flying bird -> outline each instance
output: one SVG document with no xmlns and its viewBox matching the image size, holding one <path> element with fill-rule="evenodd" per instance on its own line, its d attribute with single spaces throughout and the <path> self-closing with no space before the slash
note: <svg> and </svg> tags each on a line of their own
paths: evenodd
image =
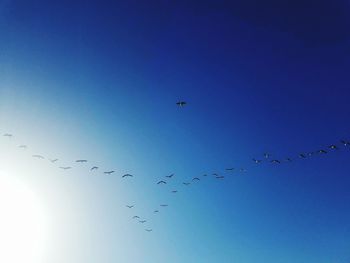
<svg viewBox="0 0 350 263">
<path fill-rule="evenodd" d="M 254 163 L 258 164 L 262 162 L 262 160 L 254 159 L 255 158 L 252 159 Z"/>
<path fill-rule="evenodd" d="M 19 145 L 18 147 L 23 149 L 27 149 L 27 145 Z"/>
<path fill-rule="evenodd" d="M 306 158 L 307 157 L 304 153 L 300 153 L 299 156 L 301 158 Z"/>
<path fill-rule="evenodd" d="M 276 163 L 280 164 L 282 162 L 276 159 L 273 160 L 271 160 L 271 163 Z"/>
<path fill-rule="evenodd" d="M 92 170 L 97 170 L 99 168 L 96 166 L 94 166 L 89 170 L 94 171 Z"/>
<path fill-rule="evenodd" d="M 81 159 L 80 160 L 76 160 L 76 162 L 80 163 L 84 163 L 88 161 L 87 160 Z"/>
<path fill-rule="evenodd" d="M 141 220 L 138 222 L 143 223 L 148 222 L 145 220 Z"/>
<path fill-rule="evenodd" d="M 151 229 L 145 229 L 145 231 L 150 232 L 154 231 Z"/>
<path fill-rule="evenodd" d="M 164 177 L 171 178 L 175 175 L 173 174 L 169 175 L 166 176 Z"/>
<path fill-rule="evenodd" d="M 349 146 L 350 144 L 350 142 L 349 141 L 341 140 L 339 141 L 345 146 Z"/>
<path fill-rule="evenodd" d="M 227 168 L 224 170 L 230 171 L 234 170 L 234 168 Z"/>
<path fill-rule="evenodd" d="M 217 176 L 214 178 L 219 179 L 223 179 L 225 177 L 223 176 Z"/>
<path fill-rule="evenodd" d="M 58 159 L 50 159 L 49 158 L 50 162 L 54 163 L 58 161 Z"/>
<path fill-rule="evenodd" d="M 163 207 L 167 207 L 169 205 L 165 204 L 162 204 L 159 206 Z"/>
<path fill-rule="evenodd" d="M 197 177 L 195 177 L 191 180 L 194 181 L 196 180 L 199 181 L 201 180 Z"/>
<path fill-rule="evenodd" d="M 141 217 L 137 216 L 134 216 L 131 218 L 135 219 L 139 219 Z"/>
<path fill-rule="evenodd" d="M 40 155 L 32 155 L 32 157 L 40 159 L 44 159 L 44 157 Z"/>
<path fill-rule="evenodd" d="M 8 137 L 9 138 L 13 137 L 13 135 L 8 133 L 3 134 L 4 137 Z"/>
<path fill-rule="evenodd" d="M 218 176 L 220 175 L 216 173 L 214 173 L 211 175 Z"/>
<path fill-rule="evenodd" d="M 168 184 L 164 181 L 160 181 L 156 183 L 159 185 L 160 184 Z"/>
<path fill-rule="evenodd" d="M 187 182 L 183 182 L 183 184 L 187 186 L 191 184 Z"/>
<path fill-rule="evenodd" d="M 331 145 L 329 146 L 328 147 L 328 148 L 333 149 L 337 149 L 339 148 L 335 145 Z"/>
<path fill-rule="evenodd" d="M 116 171 L 111 170 L 113 171 L 107 171 L 103 173 L 105 174 L 111 174 L 115 172 Z"/>
<path fill-rule="evenodd" d="M 133 205 L 126 205 L 127 208 L 133 208 L 135 206 Z"/>
<path fill-rule="evenodd" d="M 177 190 L 173 190 L 172 193 L 177 193 L 178 191 Z"/>
<path fill-rule="evenodd" d="M 206 175 L 208 174 L 203 174 L 204 177 L 208 176 Z"/>
<path fill-rule="evenodd" d="M 180 101 L 175 104 L 181 107 L 185 106 L 187 103 L 184 101 Z"/>
<path fill-rule="evenodd" d="M 271 154 L 267 153 L 264 153 L 263 155 L 266 159 L 270 158 Z"/>
<path fill-rule="evenodd" d="M 154 210 L 154 213 L 158 213 L 160 211 L 158 210 Z"/>
<path fill-rule="evenodd" d="M 292 159 L 288 157 L 287 159 L 286 157 L 286 161 L 291 162 L 292 160 Z"/>
<path fill-rule="evenodd" d="M 123 178 L 128 177 L 133 177 L 133 175 L 129 174 L 125 174 L 121 177 Z"/>
<path fill-rule="evenodd" d="M 328 152 L 322 149 L 317 151 L 319 152 L 318 153 L 322 154 L 326 154 Z"/>
<path fill-rule="evenodd" d="M 59 167 L 60 169 L 67 170 L 73 168 L 68 166 L 66 167 Z"/>
</svg>

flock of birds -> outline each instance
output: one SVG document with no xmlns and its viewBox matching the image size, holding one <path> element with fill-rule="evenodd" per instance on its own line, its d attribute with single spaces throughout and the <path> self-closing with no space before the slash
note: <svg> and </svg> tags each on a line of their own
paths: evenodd
<svg viewBox="0 0 350 263">
<path fill-rule="evenodd" d="M 286 157 L 282 159 L 274 159 L 271 154 L 266 152 L 262 154 L 261 158 L 251 158 L 252 163 L 258 165 L 262 163 L 269 163 L 277 165 L 281 164 L 284 162 L 290 162 L 294 161 L 298 159 L 304 159 L 309 158 L 316 155 L 324 155 L 330 152 L 339 150 L 341 147 L 345 147 L 350 148 L 350 141 L 341 139 L 338 144 L 332 144 L 318 150 L 309 152 L 303 152 L 296 155 L 292 157 Z M 160 186 L 163 185 L 167 185 L 172 179 L 176 175 L 172 173 L 157 181 L 156 184 Z M 227 167 L 225 169 L 226 173 L 231 172 L 236 172 L 243 173 L 247 171 L 247 168 Z M 188 186 L 191 184 L 201 181 L 201 177 L 196 177 L 191 178 L 187 181 L 182 182 L 183 186 Z M 225 175 L 215 173 L 209 174 L 203 174 L 202 177 L 212 176 L 216 179 L 221 180 L 225 178 Z M 142 218 L 138 215 L 134 215 L 131 219 L 136 220 L 141 224 L 147 223 L 146 219 Z M 38 159 L 45 159 L 44 155 L 34 154 L 33 153 L 32 157 Z M 58 166 L 58 168 L 64 170 L 68 170 L 73 168 L 73 166 Z M 84 159 L 77 159 L 74 163 L 88 163 L 88 160 Z M 97 166 L 92 165 L 89 169 L 93 172 L 101 169 Z M 186 105 L 186 101 L 180 101 L 176 103 L 180 108 Z M 130 178 L 135 177 L 131 174 L 127 173 L 120 176 L 123 178 Z M 2 137 L 6 137 L 10 139 L 13 138 L 13 134 L 9 133 L 4 133 Z M 103 174 L 108 175 L 115 173 L 115 170 L 108 170 L 103 172 Z M 58 158 L 53 159 L 47 158 L 52 163 L 60 163 Z M 22 144 L 17 147 L 23 149 L 27 149 L 29 146 Z M 126 208 L 133 209 L 135 205 L 126 204 Z M 170 193 L 175 194 L 179 192 L 177 189 L 173 189 Z M 145 231 L 151 232 L 154 230 L 151 228 L 145 228 Z M 163 208 L 168 206 L 168 204 L 160 204 L 160 207 Z M 159 213 L 159 209 L 155 209 L 152 213 Z"/>
</svg>

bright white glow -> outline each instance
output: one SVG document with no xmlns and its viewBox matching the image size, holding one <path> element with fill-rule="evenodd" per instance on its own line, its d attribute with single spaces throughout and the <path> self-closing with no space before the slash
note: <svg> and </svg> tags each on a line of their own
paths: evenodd
<svg viewBox="0 0 350 263">
<path fill-rule="evenodd" d="M 44 249 L 46 222 L 42 207 L 38 199 L 33 192 L 18 181 L 11 178 L 0 173 L 0 262 L 9 263 L 38 263 L 42 262 Z"/>
</svg>

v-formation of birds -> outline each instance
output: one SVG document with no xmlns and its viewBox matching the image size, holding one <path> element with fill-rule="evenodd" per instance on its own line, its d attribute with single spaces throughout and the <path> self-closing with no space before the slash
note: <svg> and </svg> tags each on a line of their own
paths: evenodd
<svg viewBox="0 0 350 263">
<path fill-rule="evenodd" d="M 315 155 L 323 155 L 328 153 L 331 151 L 335 151 L 340 149 L 340 145 L 332 144 L 325 148 L 319 149 L 315 151 L 309 152 L 303 152 L 299 154 L 292 158 L 288 157 L 281 159 L 273 159 L 271 153 L 263 153 L 262 158 L 252 158 L 252 162 L 256 164 L 260 164 L 264 162 L 268 162 L 272 164 L 282 164 L 282 163 L 295 161 L 297 159 L 305 159 L 311 157 Z M 167 179 L 160 180 L 155 183 L 158 185 L 167 185 L 168 183 L 176 174 L 172 173 L 163 177 Z M 248 170 L 245 168 L 227 167 L 229 168 L 225 168 L 226 172 L 232 172 L 236 171 L 242 173 Z M 188 181 L 181 183 L 185 186 L 189 186 L 191 183 L 200 182 L 201 178 L 197 176 Z M 148 221 L 145 219 L 141 219 L 141 216 L 136 215 L 131 218 L 134 220 L 138 220 L 139 223 L 143 224 Z M 342 147 L 350 147 L 350 141 L 344 140 L 339 141 Z M 224 179 L 226 176 L 216 173 L 210 174 L 216 179 Z M 33 154 L 32 157 L 38 159 L 45 159 L 45 157 L 41 155 L 37 154 Z M 59 166 L 60 169 L 64 170 L 68 170 L 74 168 L 71 166 Z M 78 159 L 74 162 L 79 163 L 88 163 L 88 160 L 84 159 Z M 113 170 L 103 171 L 103 174 L 110 175 L 116 172 Z M 175 103 L 180 107 L 186 106 L 186 102 L 182 101 Z M 132 174 L 127 173 L 121 176 L 123 178 L 134 177 Z M 98 170 L 100 168 L 97 166 L 92 166 L 90 169 L 91 172 Z M 13 135 L 9 133 L 4 133 L 3 137 L 13 138 Z M 23 144 L 18 146 L 19 148 L 27 150 L 28 146 Z M 52 163 L 60 162 L 56 157 L 55 159 L 47 159 Z M 131 204 L 125 206 L 129 209 L 132 209 L 136 206 Z M 178 193 L 178 190 L 174 189 L 170 193 L 174 194 Z M 160 207 L 164 208 L 168 206 L 167 204 L 160 204 Z M 145 231 L 150 232 L 154 230 L 150 228 L 146 228 Z M 155 209 L 153 213 L 159 213 L 159 209 Z M 208 177 L 208 174 L 203 174 L 202 177 Z"/>
</svg>

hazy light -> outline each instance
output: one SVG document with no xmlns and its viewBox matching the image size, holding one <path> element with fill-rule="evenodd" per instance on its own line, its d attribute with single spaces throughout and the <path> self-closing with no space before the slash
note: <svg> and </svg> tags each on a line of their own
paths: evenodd
<svg viewBox="0 0 350 263">
<path fill-rule="evenodd" d="M 13 263 L 39 263 L 43 260 L 46 226 L 46 221 L 43 209 L 38 199 L 33 192 L 17 180 L 12 179 L 10 176 L 6 176 L 0 173 L 0 258 L 0 262 Z"/>
</svg>

